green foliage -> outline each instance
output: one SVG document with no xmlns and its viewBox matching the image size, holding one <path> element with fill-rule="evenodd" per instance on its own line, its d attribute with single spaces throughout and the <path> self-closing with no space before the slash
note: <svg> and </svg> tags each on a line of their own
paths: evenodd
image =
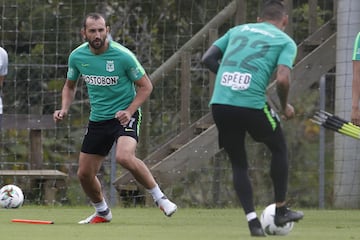
<svg viewBox="0 0 360 240">
<path fill-rule="evenodd" d="M 64 85 L 64 82 L 62 81 L 60 81 L 56 79 L 53 79 L 49 81 L 47 85 L 47 89 L 50 91 L 59 92 L 61 92 Z"/>
<path fill-rule="evenodd" d="M 309 5 L 308 3 L 304 3 L 292 11 L 293 23 L 293 28 L 294 32 L 293 36 L 297 43 L 299 43 L 308 37 L 309 33 Z M 322 9 L 319 5 L 317 8 L 317 17 L 316 21 L 318 27 L 322 25 L 327 21 L 331 19 L 332 15 L 331 11 L 326 9 Z"/>
<path fill-rule="evenodd" d="M 10 169 L 21 169 L 25 167 L 28 160 L 28 150 L 27 146 L 28 138 L 28 131 L 26 131 L 8 130 L 10 131 L 6 131 L 6 138 L 7 136 L 6 142 L 3 142 L 0 149 L 0 155 L 3 156 L 11 156 L 2 160 L 3 164 L 5 162 L 9 163 L 13 162 L 15 164 L 9 167 L 11 167 Z M 17 164 L 22 162 L 25 164 L 21 164 L 20 168 Z"/>
<path fill-rule="evenodd" d="M 66 192 L 62 195 L 64 196 L 66 193 L 66 198 L 63 198 L 61 204 L 62 205 L 73 206 L 86 204 L 89 201 L 82 188 L 81 189 L 81 184 L 76 180 L 72 180 L 67 183 L 68 184 L 66 185 L 71 186 L 66 188 Z"/>
</svg>

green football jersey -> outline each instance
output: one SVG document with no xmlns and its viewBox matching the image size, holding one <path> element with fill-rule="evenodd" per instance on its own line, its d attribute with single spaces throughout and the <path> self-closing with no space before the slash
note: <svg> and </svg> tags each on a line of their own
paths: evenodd
<svg viewBox="0 0 360 240">
<path fill-rule="evenodd" d="M 294 41 L 285 33 L 270 23 L 262 22 L 264 23 L 256 23 L 239 25 L 229 30 L 225 35 L 213 43 L 223 52 L 223 55 L 216 78 L 213 95 L 210 104 L 221 104 L 258 109 L 262 109 L 265 105 L 266 101 L 266 90 L 274 71 L 278 65 L 285 65 L 292 68 L 297 51 L 297 47 Z"/>
<path fill-rule="evenodd" d="M 132 52 L 117 42 L 109 41 L 109 47 L 104 53 L 97 55 L 93 54 L 90 49 L 88 43 L 85 43 L 73 50 L 69 57 L 68 66 L 67 79 L 77 81 L 79 78 L 85 81 L 87 88 L 91 107 L 90 118 L 91 121 L 97 121 L 108 120 L 114 118 L 117 111 L 126 109 L 134 99 L 136 94 L 134 81 L 138 80 L 144 76 L 145 71 Z"/>
</svg>

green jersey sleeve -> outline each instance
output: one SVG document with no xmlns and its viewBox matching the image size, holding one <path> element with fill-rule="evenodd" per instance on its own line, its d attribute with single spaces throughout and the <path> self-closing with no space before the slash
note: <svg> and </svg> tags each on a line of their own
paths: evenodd
<svg viewBox="0 0 360 240">
<path fill-rule="evenodd" d="M 232 29 L 230 29 L 230 30 L 217 40 L 212 44 L 216 46 L 220 49 L 223 53 L 224 53 L 228 45 L 230 33 L 231 33 Z"/>
<path fill-rule="evenodd" d="M 67 79 L 74 81 L 75 81 L 79 78 L 80 74 L 80 72 L 77 66 L 75 61 L 75 57 L 77 50 L 78 50 L 85 47 L 88 44 L 86 43 L 85 43 L 81 45 L 73 51 L 72 52 L 69 56 L 68 60 L 68 64 Z"/>
<path fill-rule="evenodd" d="M 360 60 L 360 31 L 357 35 L 356 40 L 355 38 L 353 53 L 352 60 Z"/>
<path fill-rule="evenodd" d="M 134 54 L 128 49 L 121 45 L 114 42 L 111 43 L 113 47 L 119 49 L 121 52 L 126 53 L 124 56 L 126 59 L 126 61 L 122 61 L 122 63 L 126 65 L 124 68 L 128 77 L 131 81 L 135 81 L 140 79 L 140 78 L 144 76 L 145 72 L 144 68 L 142 66 Z"/>
<path fill-rule="evenodd" d="M 282 51 L 279 56 L 277 65 L 283 65 L 288 66 L 291 70 L 297 53 L 297 47 L 294 41 L 289 41 L 284 47 Z"/>
</svg>

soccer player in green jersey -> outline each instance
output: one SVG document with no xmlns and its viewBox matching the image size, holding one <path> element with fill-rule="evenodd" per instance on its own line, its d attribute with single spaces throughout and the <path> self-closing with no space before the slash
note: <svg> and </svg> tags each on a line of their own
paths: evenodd
<svg viewBox="0 0 360 240">
<path fill-rule="evenodd" d="M 281 105 L 282 114 L 285 119 L 294 118 L 294 108 L 288 102 L 288 96 L 290 72 L 297 52 L 296 44 L 288 35 L 283 32 L 288 22 L 288 17 L 282 1 L 278 0 L 271 0 L 265 2 L 257 23 L 243 24 L 230 29 L 226 34 L 214 42 L 204 55 L 202 61 L 212 72 L 216 73 L 216 77 L 214 89 L 210 104 L 213 117 L 219 133 L 219 144 L 227 153 L 232 164 L 234 188 L 245 212 L 249 227 L 251 236 L 265 236 L 254 208 L 252 186 L 248 174 L 248 164 L 245 147 L 245 135 L 247 131 L 254 140 L 264 143 L 272 153 L 271 168 L 271 177 L 273 182 L 276 207 L 275 224 L 281 226 L 288 222 L 297 221 L 303 218 L 303 213 L 290 210 L 286 204 L 288 169 L 287 148 L 280 124 L 280 119 L 267 103 L 266 90 L 273 72 L 275 72 L 277 91 Z"/>
<path fill-rule="evenodd" d="M 353 66 L 353 70 L 352 91 L 352 105 L 351 120 L 353 124 L 360 126 L 360 110 L 359 106 L 360 94 L 360 33 L 358 33 L 354 43 L 353 58 L 352 56 Z"/>
<path fill-rule="evenodd" d="M 91 109 L 88 126 L 83 142 L 79 158 L 79 166 L 77 174 L 84 191 L 91 201 L 95 209 L 95 213 L 80 222 L 80 224 L 110 222 L 112 218 L 111 212 L 104 198 L 99 180 L 96 176 L 104 159 L 108 154 L 114 142 L 116 142 L 116 160 L 121 166 L 130 171 L 137 181 L 145 187 L 152 196 L 157 206 L 169 217 L 177 210 L 176 204 L 168 200 L 157 184 L 147 166 L 139 159 L 135 155 L 138 138 L 139 127 L 141 120 L 141 112 L 140 107 L 149 96 L 152 91 L 152 84 L 143 68 L 132 52 L 118 43 L 108 39 L 109 29 L 103 16 L 97 13 L 90 13 L 85 17 L 82 34 L 86 42 L 73 50 L 69 57 L 67 78 L 62 91 L 62 105 L 60 110 L 56 110 L 53 115 L 55 122 L 62 121 L 68 112 L 76 91 L 76 84 L 79 79 L 85 81 L 88 91 Z"/>
</svg>

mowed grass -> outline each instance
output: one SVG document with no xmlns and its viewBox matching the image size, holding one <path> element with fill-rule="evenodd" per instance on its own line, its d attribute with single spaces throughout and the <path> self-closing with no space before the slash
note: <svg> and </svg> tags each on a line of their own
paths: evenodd
<svg viewBox="0 0 360 240">
<path fill-rule="evenodd" d="M 241 208 L 223 209 L 206 209 L 180 208 L 176 214 L 170 218 L 165 217 L 157 208 L 123 208 L 117 207 L 112 209 L 113 221 L 107 224 L 81 225 L 77 224 L 79 220 L 91 214 L 93 210 L 91 207 L 56 207 L 34 206 L 24 206 L 18 209 L 0 209 L 0 219 L 1 239 L 17 240 L 22 239 L 35 240 L 58 240 L 99 239 L 142 240 L 146 239 L 163 240 L 185 240 L 200 239 L 213 240 L 236 239 L 254 239 L 250 234 Z M 360 239 L 360 210 L 316 210 L 304 209 L 305 216 L 303 220 L 295 224 L 294 228 L 288 236 L 268 236 L 267 239 L 327 240 L 332 239 L 337 240 Z M 41 225 L 18 223 L 14 223 L 10 220 L 19 218 L 27 219 L 50 220 L 55 222 L 50 225 Z M 261 209 L 257 212 L 260 216 Z"/>
</svg>

